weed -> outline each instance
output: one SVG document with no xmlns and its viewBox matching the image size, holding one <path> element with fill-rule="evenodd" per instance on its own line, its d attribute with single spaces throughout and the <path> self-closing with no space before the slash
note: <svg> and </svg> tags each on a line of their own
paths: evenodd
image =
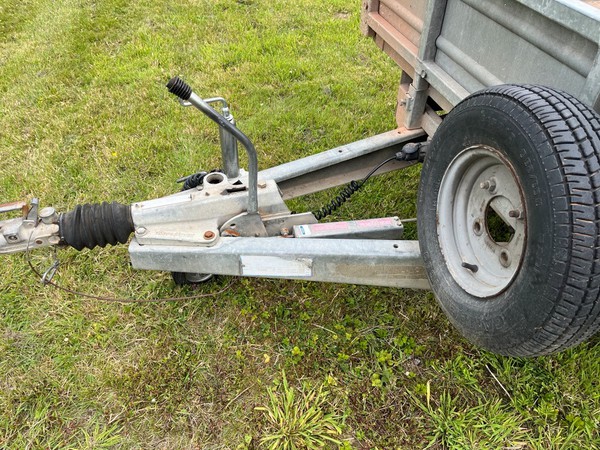
<svg viewBox="0 0 600 450">
<path fill-rule="evenodd" d="M 328 412 L 332 406 L 328 401 L 328 392 L 322 384 L 318 387 L 298 391 L 289 385 L 285 372 L 283 370 L 281 383 L 276 387 L 269 387 L 267 391 L 269 399 L 268 405 L 254 408 L 264 413 L 266 424 L 262 434 L 261 441 L 269 450 L 319 449 L 329 444 L 342 445 L 341 441 L 336 438 L 341 434 L 343 417 L 333 412 Z"/>
</svg>

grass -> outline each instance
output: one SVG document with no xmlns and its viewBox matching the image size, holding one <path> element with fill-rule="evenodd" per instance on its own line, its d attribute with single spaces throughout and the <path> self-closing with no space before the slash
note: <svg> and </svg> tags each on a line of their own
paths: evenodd
<svg viewBox="0 0 600 450">
<path fill-rule="evenodd" d="M 277 408 L 281 389 L 306 399 L 320 387 L 327 400 L 291 403 L 299 412 L 319 408 L 343 434 L 333 437 L 346 449 L 476 448 L 481 449 L 600 449 L 600 345 L 598 339 L 553 356 L 526 360 L 496 356 L 470 346 L 452 328 L 429 293 L 368 287 L 247 279 L 235 280 L 223 294 L 195 301 L 154 304 L 110 304 L 87 300 L 39 285 L 20 256 L 3 256 L 0 274 L 0 447 L 10 449 L 129 448 L 234 449 L 264 448 L 277 433 L 262 408 Z M 108 0 L 3 0 L 0 4 L 0 197 L 5 201 L 36 197 L 64 212 L 83 202 L 111 200 L 127 203 L 178 191 L 175 179 L 196 170 L 219 166 L 218 130 L 198 113 L 180 107 L 163 86 L 171 76 L 182 75 L 201 95 L 222 95 L 230 101 L 239 126 L 256 142 L 261 169 L 392 129 L 399 70 L 372 42 L 358 34 L 358 0 L 178 0 L 173 2 Z M 95 294 L 144 298 L 191 293 L 174 286 L 168 274 L 131 271 L 125 247 L 80 252 L 60 251 L 59 283 Z M 414 217 L 418 169 L 376 178 L 332 218 L 359 218 L 392 215 Z M 331 193 L 320 193 L 289 202 L 294 211 L 314 210 L 330 198 Z M 221 290 L 231 281 L 223 277 L 192 292 L 207 293 Z M 36 265 L 49 266 L 52 253 L 41 251 L 35 255 Z M 288 388 L 281 386 L 283 370 Z"/>
</svg>

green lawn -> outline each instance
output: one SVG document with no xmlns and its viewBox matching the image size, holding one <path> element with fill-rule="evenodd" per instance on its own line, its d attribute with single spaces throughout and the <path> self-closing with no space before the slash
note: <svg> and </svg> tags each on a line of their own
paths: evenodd
<svg viewBox="0 0 600 450">
<path fill-rule="evenodd" d="M 221 278 L 194 291 L 174 287 L 169 274 L 132 271 L 125 246 L 88 251 L 60 250 L 59 284 L 85 292 L 133 299 L 216 292 L 231 284 L 223 294 L 182 303 L 122 304 L 96 302 L 39 285 L 22 256 L 0 256 L 0 449 L 120 448 L 166 449 L 220 449 L 283 448 L 285 442 L 308 442 L 308 438 L 293 434 L 305 426 L 313 438 L 330 437 L 345 449 L 488 449 L 600 449 L 600 342 L 597 336 L 586 344 L 554 356 L 526 360 L 496 356 L 473 347 L 453 330 L 429 292 L 298 282 Z M 181 188 L 174 180 L 195 171 L 220 166 L 217 127 L 196 111 L 181 108 L 163 86 L 170 77 L 180 74 L 202 96 L 222 95 L 230 101 L 239 127 L 254 140 L 261 169 L 392 129 L 399 70 L 370 40 L 359 35 L 359 0 L 176 0 L 168 2 L 149 0 L 0 0 L 0 202 L 40 197 L 42 204 L 65 212 L 80 203 L 108 200 L 126 203 L 169 194 Z M 417 169 L 376 178 L 339 211 L 333 219 L 386 216 L 415 217 Z M 313 210 L 331 198 L 331 191 L 289 202 L 295 211 Z M 44 268 L 52 264 L 51 250 L 36 252 L 33 263 Z M 409 238 L 417 231 L 407 225 Z"/>
</svg>

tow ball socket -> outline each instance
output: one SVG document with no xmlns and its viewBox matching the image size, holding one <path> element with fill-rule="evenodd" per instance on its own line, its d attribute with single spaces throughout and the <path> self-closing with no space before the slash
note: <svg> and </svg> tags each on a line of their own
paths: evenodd
<svg viewBox="0 0 600 450">
<path fill-rule="evenodd" d="M 247 210 L 248 214 L 258 214 L 258 195 L 257 191 L 258 175 L 258 166 L 257 153 L 254 146 L 248 137 L 222 115 L 214 109 L 205 101 L 192 91 L 190 86 L 178 77 L 173 77 L 166 85 L 169 91 L 181 99 L 190 103 L 216 123 L 220 128 L 225 130 L 235 137 L 246 149 L 248 156 L 248 191 L 248 203 Z"/>
</svg>

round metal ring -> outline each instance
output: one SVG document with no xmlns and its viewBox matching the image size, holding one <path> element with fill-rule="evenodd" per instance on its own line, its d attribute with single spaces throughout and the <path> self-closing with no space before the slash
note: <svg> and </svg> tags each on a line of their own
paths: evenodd
<svg viewBox="0 0 600 450">
<path fill-rule="evenodd" d="M 462 151 L 451 162 L 444 175 L 439 189 L 438 200 L 437 234 L 446 265 L 455 281 L 468 293 L 479 298 L 486 298 L 499 294 L 509 286 L 520 268 L 526 244 L 527 227 L 525 206 L 521 187 L 509 163 L 498 150 L 487 146 L 473 146 Z"/>
</svg>

